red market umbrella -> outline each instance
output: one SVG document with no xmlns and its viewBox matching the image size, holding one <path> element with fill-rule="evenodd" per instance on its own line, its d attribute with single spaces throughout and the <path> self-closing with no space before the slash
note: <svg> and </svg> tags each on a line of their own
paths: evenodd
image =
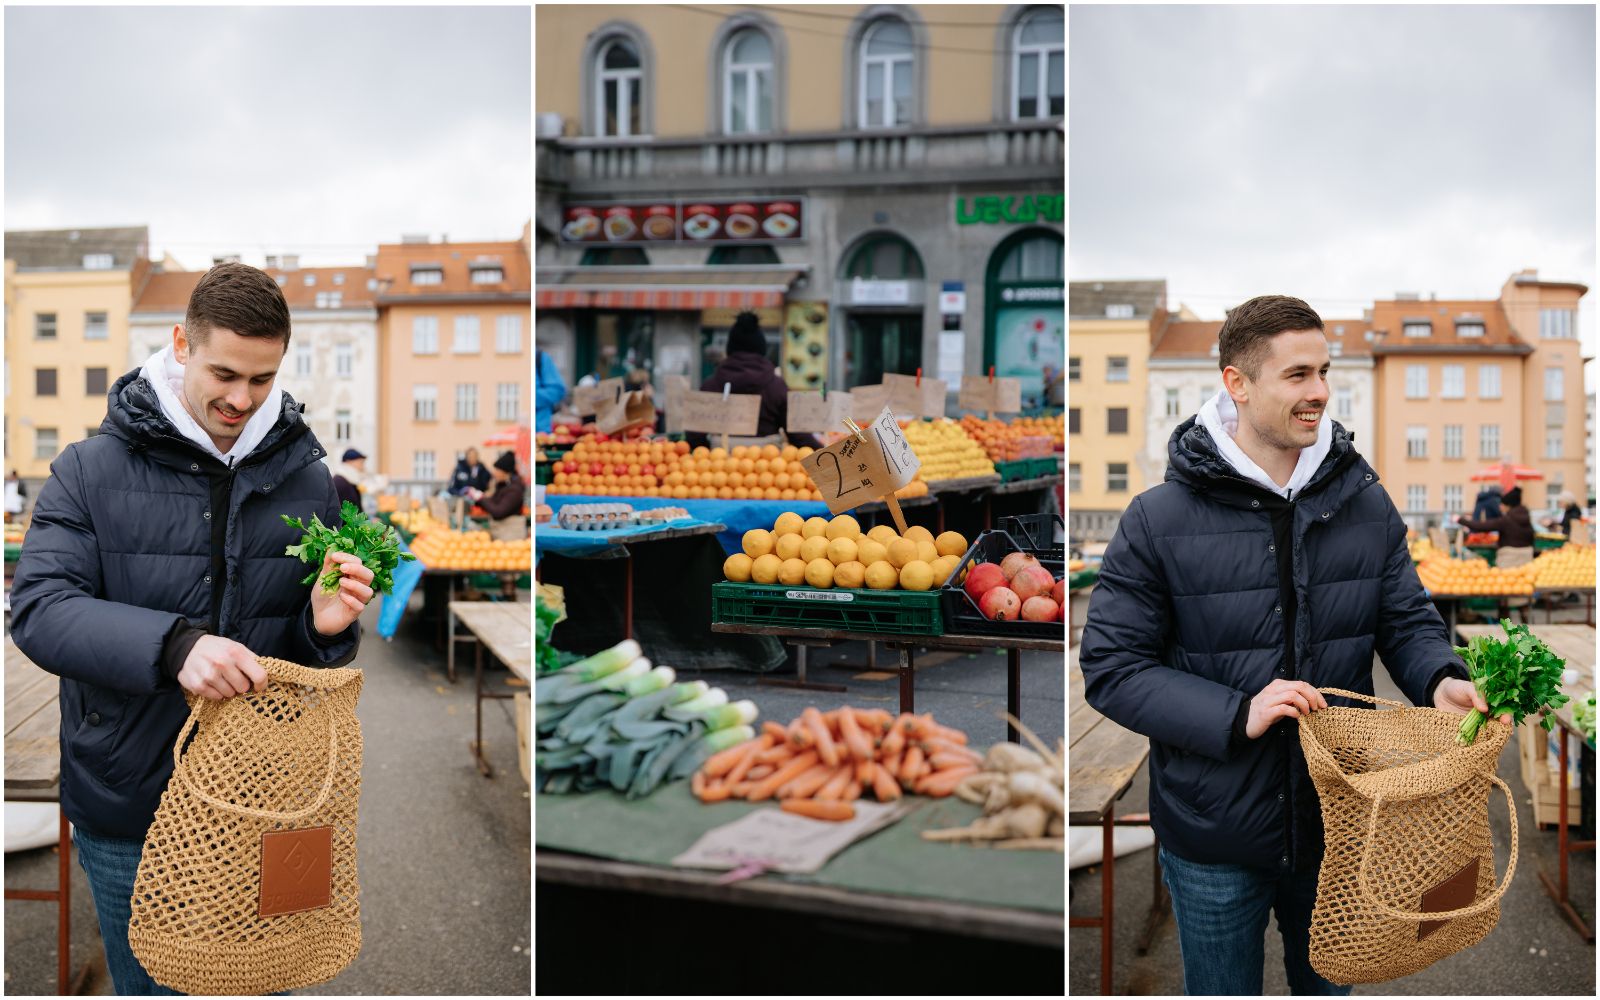
<svg viewBox="0 0 1600 1000">
<path fill-rule="evenodd" d="M 513 448 L 518 442 L 518 427 L 508 427 L 495 432 L 483 439 L 482 444 L 488 447 Z"/>
<path fill-rule="evenodd" d="M 1512 489 L 1517 481 L 1528 480 L 1544 480 L 1543 474 L 1537 470 L 1507 462 L 1504 462 L 1478 470 L 1469 478 L 1472 482 L 1498 482 L 1503 492 Z"/>
</svg>

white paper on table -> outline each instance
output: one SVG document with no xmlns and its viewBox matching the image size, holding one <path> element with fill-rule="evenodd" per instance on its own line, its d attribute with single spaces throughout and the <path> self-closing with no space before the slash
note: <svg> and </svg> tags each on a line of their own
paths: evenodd
<svg viewBox="0 0 1600 1000">
<path fill-rule="evenodd" d="M 903 800 L 887 804 L 857 800 L 851 803 L 857 816 L 849 821 L 822 821 L 785 812 L 777 806 L 761 809 L 734 821 L 706 832 L 691 848 L 671 861 L 674 866 L 730 871 L 756 861 L 773 871 L 795 874 L 815 873 L 834 855 L 851 844 L 901 819 L 914 805 Z"/>
</svg>

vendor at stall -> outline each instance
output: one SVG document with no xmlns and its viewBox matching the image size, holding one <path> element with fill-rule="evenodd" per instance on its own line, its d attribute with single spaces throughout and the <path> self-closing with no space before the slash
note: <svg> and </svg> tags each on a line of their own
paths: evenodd
<svg viewBox="0 0 1600 1000">
<path fill-rule="evenodd" d="M 511 451 L 505 451 L 494 462 L 491 472 L 494 482 L 493 490 L 488 493 L 470 487 L 466 495 L 470 498 L 491 517 L 490 537 L 499 540 L 520 540 L 529 537 L 527 518 L 523 511 L 526 500 L 526 485 L 518 473 L 515 457 Z"/>
<path fill-rule="evenodd" d="M 786 424 L 788 387 L 768 354 L 767 340 L 754 313 L 748 311 L 738 314 L 729 332 L 726 356 L 700 387 L 701 391 L 721 392 L 726 384 L 731 386 L 730 393 L 759 395 L 762 399 L 756 434 L 758 438 L 771 438 L 760 443 L 779 443 L 778 433 Z M 790 433 L 787 442 L 800 447 L 820 448 L 823 444 L 812 435 Z M 709 444 L 707 435 L 691 431 L 685 437 L 692 448 Z M 752 443 L 747 439 L 740 438 L 738 444 Z"/>
<path fill-rule="evenodd" d="M 1583 510 L 1576 503 L 1574 495 L 1570 492 L 1563 491 L 1558 497 L 1556 507 L 1561 512 L 1559 520 L 1553 517 L 1545 520 L 1545 526 L 1553 530 L 1558 530 L 1570 540 L 1573 521 L 1583 520 Z"/>
<path fill-rule="evenodd" d="M 1460 516 L 1457 521 L 1472 532 L 1499 532 L 1495 564 L 1496 568 L 1509 569 L 1528 564 L 1533 558 L 1534 527 L 1527 509 L 1522 503 L 1521 487 L 1515 487 L 1503 495 L 1503 511 L 1501 516 L 1475 520 Z"/>
</svg>

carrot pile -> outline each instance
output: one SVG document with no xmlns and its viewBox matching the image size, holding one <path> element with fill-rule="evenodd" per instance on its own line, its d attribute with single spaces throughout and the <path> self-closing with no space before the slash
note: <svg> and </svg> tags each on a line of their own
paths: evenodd
<svg viewBox="0 0 1600 1000">
<path fill-rule="evenodd" d="M 768 720 L 757 737 L 711 756 L 693 776 L 691 788 L 699 800 L 708 803 L 734 798 L 755 802 L 777 798 L 784 810 L 820 819 L 847 820 L 855 817 L 851 802 L 868 793 L 880 802 L 896 801 L 904 793 L 941 797 L 950 795 L 963 779 L 979 772 L 983 757 L 967 747 L 968 737 L 961 731 L 936 724 L 931 714 L 893 716 L 883 709 L 858 709 L 847 706 L 825 713 L 811 706 L 787 726 Z"/>
</svg>

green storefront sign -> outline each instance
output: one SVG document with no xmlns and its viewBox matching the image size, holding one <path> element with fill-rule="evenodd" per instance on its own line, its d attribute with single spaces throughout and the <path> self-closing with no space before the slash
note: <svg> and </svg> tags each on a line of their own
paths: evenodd
<svg viewBox="0 0 1600 1000">
<path fill-rule="evenodd" d="M 1018 224 L 1039 222 L 1062 223 L 1064 219 L 1065 194 L 1034 194 L 1032 195 L 957 197 L 955 207 L 957 223 L 961 225 L 986 224 Z"/>
</svg>

